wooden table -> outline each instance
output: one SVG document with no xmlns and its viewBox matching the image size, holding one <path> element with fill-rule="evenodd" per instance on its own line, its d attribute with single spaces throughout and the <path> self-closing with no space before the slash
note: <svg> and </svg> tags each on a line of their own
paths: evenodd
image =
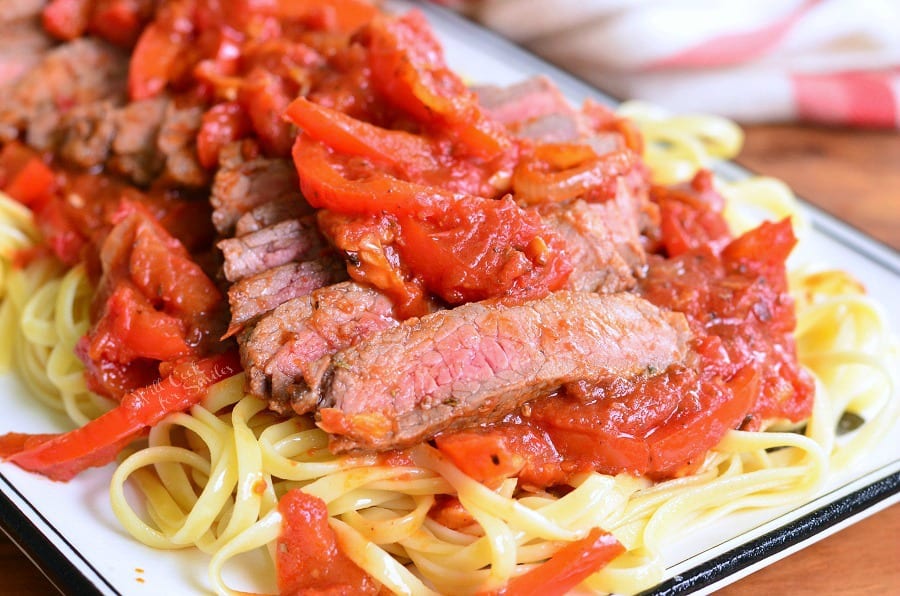
<svg viewBox="0 0 900 596">
<path fill-rule="evenodd" d="M 790 184 L 797 193 L 900 251 L 900 134 L 893 132 L 862 132 L 788 126 L 758 126 L 749 128 L 745 152 L 740 161 L 754 170 L 781 178 Z M 839 594 L 843 595 L 900 593 L 900 506 L 896 505 L 843 531 L 762 570 L 723 590 L 728 596 L 746 596 L 760 594 Z M 4 535 L 0 535 L 0 594 L 48 594 L 54 591 L 53 587 Z"/>
</svg>

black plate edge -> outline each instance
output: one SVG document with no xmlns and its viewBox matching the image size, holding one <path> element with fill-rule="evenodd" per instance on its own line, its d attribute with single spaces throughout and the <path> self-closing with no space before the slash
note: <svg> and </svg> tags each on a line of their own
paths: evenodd
<svg viewBox="0 0 900 596">
<path fill-rule="evenodd" d="M 810 540 L 830 528 L 861 514 L 872 507 L 900 492 L 900 472 L 895 472 L 770 532 L 758 537 L 715 557 L 704 563 L 640 593 L 640 596 L 670 596 L 695 592 L 708 587 L 755 564 L 760 563 L 794 546 Z"/>
<path fill-rule="evenodd" d="M 71 542 L 4 476 L 0 473 L 0 528 L 10 539 L 35 565 L 60 593 L 82 596 L 109 594 L 120 594 Z M 108 590 L 100 590 L 96 584 L 31 520 L 36 517 L 52 530 L 61 542 L 91 570 L 98 579 L 102 580 Z M 15 494 L 31 511 L 24 511 L 12 501 L 8 494 Z"/>
</svg>

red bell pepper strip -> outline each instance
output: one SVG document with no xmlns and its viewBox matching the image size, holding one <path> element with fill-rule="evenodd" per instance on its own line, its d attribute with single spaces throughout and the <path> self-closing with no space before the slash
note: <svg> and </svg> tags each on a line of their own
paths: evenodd
<svg viewBox="0 0 900 596">
<path fill-rule="evenodd" d="M 537 567 L 509 581 L 506 587 L 496 594 L 505 596 L 561 596 L 567 593 L 588 577 L 601 569 L 607 564 L 625 551 L 624 546 L 612 535 L 599 528 L 593 528 L 585 538 L 568 544 L 555 553 L 549 560 Z"/>
<path fill-rule="evenodd" d="M 0 437 L 0 443 L 20 443 L 24 449 L 6 458 L 26 470 L 38 473 L 58 481 L 66 481 L 89 467 L 105 465 L 113 460 L 118 452 L 145 429 L 157 423 L 170 413 L 182 411 L 199 402 L 212 385 L 242 371 L 237 353 L 232 352 L 176 365 L 169 376 L 159 382 L 140 389 L 125 396 L 119 406 L 81 427 L 69 432 L 51 436 L 45 440 L 27 441 L 16 433 Z"/>
<path fill-rule="evenodd" d="M 452 193 L 440 188 L 408 182 L 387 174 L 382 169 L 369 164 L 354 162 L 333 152 L 326 146 L 304 133 L 297 137 L 293 147 L 292 155 L 300 180 L 301 189 L 309 204 L 317 208 L 326 208 L 339 213 L 356 215 L 388 213 L 397 215 L 416 214 L 425 217 L 438 214 L 446 210 L 450 204 L 463 201 L 466 197 L 460 193 Z"/>
<path fill-rule="evenodd" d="M 384 129 L 300 97 L 294 100 L 288 107 L 284 115 L 312 138 L 324 143 L 336 152 L 368 158 L 417 171 L 433 170 L 439 167 L 434 158 L 435 147 L 423 137 L 405 131 Z"/>
<path fill-rule="evenodd" d="M 329 0 L 325 3 L 321 0 L 223 0 L 221 3 L 222 9 L 228 18 L 227 22 L 231 24 L 239 24 L 246 20 L 246 15 L 263 15 L 272 16 L 283 21 L 298 22 L 307 27 L 341 33 L 351 33 L 368 22 L 380 12 L 377 3 L 366 0 Z"/>
</svg>

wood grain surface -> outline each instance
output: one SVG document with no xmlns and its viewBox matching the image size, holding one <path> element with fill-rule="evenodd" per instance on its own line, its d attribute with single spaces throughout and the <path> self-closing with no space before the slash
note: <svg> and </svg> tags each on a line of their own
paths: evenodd
<svg viewBox="0 0 900 596">
<path fill-rule="evenodd" d="M 798 194 L 898 250 L 900 246 L 900 135 L 892 131 L 864 131 L 782 125 L 748 127 L 745 151 L 739 161 L 758 172 L 778 177 L 789 183 Z M 745 596 L 761 594 L 823 595 L 900 594 L 900 504 L 887 509 L 756 573 L 722 590 L 727 596 Z M 0 593 L 30 595 L 55 593 L 54 589 L 41 572 L 0 532 Z"/>
</svg>

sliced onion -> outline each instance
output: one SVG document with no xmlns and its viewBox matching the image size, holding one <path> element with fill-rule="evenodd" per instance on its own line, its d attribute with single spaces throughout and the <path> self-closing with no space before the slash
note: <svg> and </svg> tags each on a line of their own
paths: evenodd
<svg viewBox="0 0 900 596">
<path fill-rule="evenodd" d="M 521 164 L 517 167 L 513 177 L 514 197 L 521 203 L 529 205 L 551 202 L 561 202 L 581 196 L 593 188 L 608 184 L 615 179 L 628 173 L 636 165 L 637 155 L 626 150 L 595 157 L 579 165 L 558 171 L 551 171 L 546 161 L 540 160 L 530 160 Z"/>
</svg>

